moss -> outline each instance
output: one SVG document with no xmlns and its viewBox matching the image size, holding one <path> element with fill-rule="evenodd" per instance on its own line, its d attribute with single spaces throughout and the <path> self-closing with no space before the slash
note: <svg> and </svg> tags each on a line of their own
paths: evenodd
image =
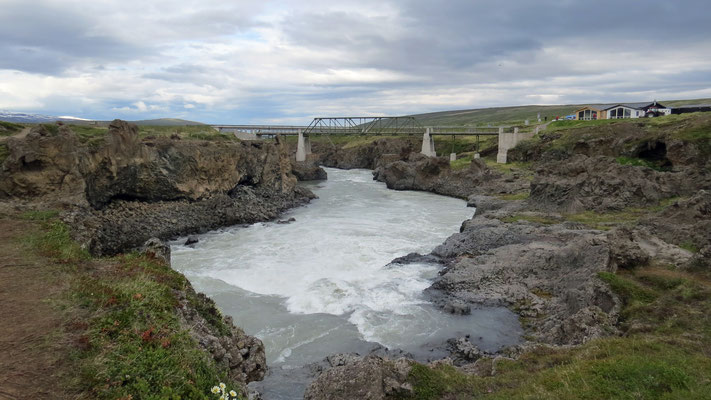
<svg viewBox="0 0 711 400">
<path fill-rule="evenodd" d="M 513 223 L 521 221 L 526 221 L 539 224 L 548 225 L 559 223 L 560 221 L 547 217 L 537 215 L 519 214 L 515 214 L 513 215 L 507 216 L 499 219 L 503 222 L 509 223 Z"/>
<path fill-rule="evenodd" d="M 621 156 L 616 158 L 616 160 L 619 164 L 624 165 L 638 166 L 645 167 L 659 171 L 662 171 L 668 169 L 654 162 L 647 160 L 639 158 Z"/>
<path fill-rule="evenodd" d="M 654 291 L 638 284 L 631 280 L 609 272 L 599 272 L 598 275 L 601 279 L 609 284 L 612 290 L 620 296 L 626 304 L 637 302 L 648 304 L 656 299 L 657 295 Z"/>
<path fill-rule="evenodd" d="M 9 155 L 9 150 L 6 144 L 0 144 L 0 166 L 6 160 Z"/>
<path fill-rule="evenodd" d="M 498 195 L 497 197 L 502 200 L 525 200 L 529 198 L 530 196 L 530 192 L 519 192 L 521 193 L 508 194 Z"/>
</svg>

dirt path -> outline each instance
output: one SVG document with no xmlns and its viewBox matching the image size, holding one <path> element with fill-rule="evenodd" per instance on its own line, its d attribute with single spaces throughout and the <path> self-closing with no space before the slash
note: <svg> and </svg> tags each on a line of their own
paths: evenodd
<svg viewBox="0 0 711 400">
<path fill-rule="evenodd" d="M 37 255 L 29 249 L 26 238 L 27 234 L 38 229 L 36 225 L 28 221 L 0 216 L 0 400 L 28 399 L 33 398 L 52 399 L 69 398 L 61 389 L 61 375 L 68 365 L 67 348 L 67 340 L 64 333 L 62 316 L 56 305 L 57 298 L 63 289 L 60 267 Z"/>
</svg>

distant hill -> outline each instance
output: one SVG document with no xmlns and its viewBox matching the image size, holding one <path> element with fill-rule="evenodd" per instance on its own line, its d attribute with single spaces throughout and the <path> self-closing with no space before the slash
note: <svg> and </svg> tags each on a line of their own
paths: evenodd
<svg viewBox="0 0 711 400">
<path fill-rule="evenodd" d="M 570 114 L 579 108 L 592 103 L 584 104 L 558 105 L 535 105 L 474 109 L 446 111 L 412 115 L 424 126 L 484 126 L 488 124 L 497 125 L 507 125 L 522 124 L 527 118 L 532 124 L 537 122 L 537 115 L 540 114 L 542 120 L 546 117 L 550 120 Z M 661 104 L 671 107 L 694 104 L 711 104 L 711 99 L 673 100 L 658 100 Z"/>
<path fill-rule="evenodd" d="M 18 112 L 0 111 L 0 121 L 19 123 L 52 123 L 56 121 L 77 122 L 87 121 L 87 120 L 80 118 L 68 116 L 52 116 L 37 114 L 22 113 Z"/>
<path fill-rule="evenodd" d="M 144 120 L 134 121 L 130 121 L 138 125 L 147 126 L 185 126 L 202 125 L 206 124 L 199 122 L 180 119 L 172 118 L 162 118 L 158 119 Z"/>
<path fill-rule="evenodd" d="M 57 121 L 61 121 L 74 124 L 87 124 L 96 122 L 100 125 L 106 125 L 109 121 L 94 121 L 82 118 L 70 116 L 55 116 L 17 112 L 4 111 L 0 111 L 0 121 L 19 123 L 53 123 Z M 174 118 L 162 118 L 158 119 L 131 121 L 138 125 L 151 126 L 183 126 L 204 125 L 204 123 Z"/>
</svg>

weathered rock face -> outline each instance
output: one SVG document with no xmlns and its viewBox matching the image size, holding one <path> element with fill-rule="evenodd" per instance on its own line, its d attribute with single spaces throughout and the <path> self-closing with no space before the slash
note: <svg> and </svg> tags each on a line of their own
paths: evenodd
<svg viewBox="0 0 711 400">
<path fill-rule="evenodd" d="M 691 182 L 685 175 L 669 172 L 659 172 L 649 168 L 621 165 L 612 158 L 603 156 L 589 157 L 582 155 L 577 155 L 562 162 L 551 162 L 543 164 L 537 171 L 532 182 L 529 201 L 530 205 L 537 209 L 564 212 L 578 212 L 588 210 L 603 211 L 620 210 L 626 207 L 656 205 L 661 199 L 692 193 L 698 182 Z"/>
<path fill-rule="evenodd" d="M 194 201 L 216 194 L 226 194 L 239 185 L 256 186 L 277 193 L 291 193 L 296 183 L 285 149 L 282 145 L 262 142 L 241 142 L 237 143 L 176 141 L 165 138 L 147 141 L 140 140 L 136 126 L 116 119 L 110 124 L 104 145 L 95 150 L 81 146 L 73 132 L 66 126 L 60 126 L 54 134 L 41 125 L 24 138 L 10 138 L 8 142 L 9 156 L 3 165 L 1 193 L 7 196 L 21 197 L 54 196 L 77 196 L 84 192 L 85 198 L 92 207 L 100 210 L 114 199 L 153 201 L 184 199 Z"/>
<path fill-rule="evenodd" d="M 351 400 L 369 399 L 374 400 L 407 395 L 412 393 L 413 387 L 405 381 L 411 368 L 409 361 L 402 359 L 395 361 L 384 359 L 378 356 L 372 355 L 361 359 L 352 360 L 343 365 L 330 368 L 313 381 L 307 389 L 303 399 L 312 400 L 329 400 L 334 399 Z"/>
<path fill-rule="evenodd" d="M 327 174 L 325 170 L 318 165 L 319 160 L 318 155 L 310 154 L 304 162 L 298 162 L 294 160 L 291 160 L 292 172 L 299 181 L 327 180 Z"/>
<path fill-rule="evenodd" d="M 259 186 L 276 192 L 285 193 L 292 191 L 296 181 L 291 174 L 286 154 L 282 146 L 258 142 L 223 143 L 219 142 L 201 142 L 198 146 L 194 143 L 167 139 L 143 142 L 138 138 L 137 126 L 121 121 L 113 121 L 109 128 L 106 146 L 94 153 L 83 168 L 87 181 L 86 198 L 93 207 L 101 208 L 115 198 L 151 201 L 186 199 L 195 201 L 212 195 L 227 193 L 238 185 Z"/>
<path fill-rule="evenodd" d="M 177 294 L 179 299 L 177 309 L 182 325 L 196 341 L 203 350 L 210 354 L 220 368 L 228 373 L 230 380 L 244 384 L 254 381 L 262 380 L 267 370 L 265 351 L 263 343 L 258 338 L 247 335 L 240 329 L 235 327 L 231 317 L 222 317 L 212 300 L 201 293 L 195 293 L 191 286 L 188 286 L 185 291 Z M 211 319 L 218 319 L 224 327 L 223 331 L 218 330 L 214 323 L 208 322 L 204 315 L 209 315 Z M 199 304 L 192 304 L 187 298 L 195 299 Z"/>
<path fill-rule="evenodd" d="M 463 224 L 461 232 L 452 236 L 434 250 L 432 254 L 448 259 L 451 264 L 428 290 L 436 302 L 443 306 L 452 302 L 505 306 L 513 309 L 528 321 L 534 338 L 538 341 L 551 344 L 579 344 L 596 337 L 608 335 L 614 332 L 620 305 L 616 297 L 597 276 L 597 272 L 610 270 L 610 250 L 606 236 L 600 232 L 577 229 L 562 224 L 542 226 L 526 222 L 506 223 L 483 216 L 476 216 Z"/>
<path fill-rule="evenodd" d="M 406 160 L 395 159 L 389 155 L 382 156 L 376 163 L 377 167 L 374 172 L 375 179 L 386 183 L 387 187 L 396 190 L 417 190 L 428 191 L 453 197 L 466 198 L 475 193 L 481 194 L 510 193 L 526 190 L 529 182 L 517 176 L 506 177 L 502 174 L 492 170 L 480 159 L 473 160 L 468 168 L 456 171 L 451 169 L 449 161 L 443 158 L 428 157 L 418 153 L 411 153 Z"/>
<path fill-rule="evenodd" d="M 87 153 L 86 149 L 81 147 L 75 134 L 66 126 L 57 127 L 54 132 L 44 126 L 40 125 L 35 127 L 23 138 L 9 137 L 6 143 L 10 153 L 0 169 L 0 198 L 47 196 L 54 200 L 62 199 L 68 203 L 79 201 L 85 202 L 83 194 L 86 184 L 80 169 L 80 160 L 86 158 Z"/>
<path fill-rule="evenodd" d="M 36 128 L 24 138 L 9 138 L 8 143 L 9 155 L 0 174 L 0 196 L 34 198 L 71 204 L 73 211 L 64 218 L 74 230 L 75 237 L 95 254 L 113 254 L 138 248 L 149 238 L 165 239 L 179 235 L 201 232 L 232 224 L 256 222 L 273 218 L 286 209 L 303 203 L 314 197 L 308 190 L 297 188 L 286 148 L 279 143 L 186 141 L 168 139 L 140 140 L 136 125 L 117 120 L 111 123 L 103 145 L 98 147 L 81 146 L 73 132 L 67 126 L 60 126 L 55 133 L 42 126 Z"/>
<path fill-rule="evenodd" d="M 366 145 L 344 148 L 339 148 L 322 144 L 314 144 L 313 152 L 319 154 L 321 164 L 325 166 L 346 169 L 360 168 L 369 169 L 374 169 L 378 158 L 385 154 L 393 154 L 397 155 L 402 159 L 406 159 L 410 153 L 415 152 L 420 144 L 417 139 L 400 138 L 395 139 L 379 139 Z"/>
</svg>

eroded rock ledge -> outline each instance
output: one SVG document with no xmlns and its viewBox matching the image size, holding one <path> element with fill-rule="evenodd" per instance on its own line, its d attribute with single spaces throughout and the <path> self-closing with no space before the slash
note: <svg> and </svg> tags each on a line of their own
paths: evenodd
<svg viewBox="0 0 711 400">
<path fill-rule="evenodd" d="M 103 141 L 92 146 L 82 145 L 73 131 L 67 126 L 56 127 L 56 131 L 40 124 L 24 137 L 10 137 L 7 142 L 9 154 L 0 171 L 0 198 L 25 198 L 38 199 L 69 210 L 65 219 L 73 229 L 76 238 L 95 255 L 113 254 L 137 248 L 150 237 L 167 238 L 210 230 L 224 226 L 273 219 L 286 209 L 308 202 L 314 196 L 308 190 L 297 187 L 286 148 L 281 143 L 251 142 L 190 141 L 174 138 L 140 139 L 137 126 L 116 119 L 111 124 Z"/>
</svg>

